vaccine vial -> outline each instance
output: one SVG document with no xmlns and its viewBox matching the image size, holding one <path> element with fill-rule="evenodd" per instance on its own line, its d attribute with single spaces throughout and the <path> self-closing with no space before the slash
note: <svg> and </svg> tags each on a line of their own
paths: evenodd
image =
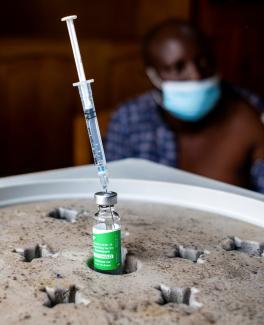
<svg viewBox="0 0 264 325">
<path fill-rule="evenodd" d="M 121 274 L 122 265 L 121 264 L 121 235 L 120 218 L 117 212 L 115 211 L 114 206 L 117 202 L 117 193 L 113 192 L 96 192 L 95 195 L 96 204 L 98 205 L 98 210 L 94 217 L 95 223 L 93 227 L 93 244 L 94 270 L 102 273 L 111 274 Z"/>
</svg>

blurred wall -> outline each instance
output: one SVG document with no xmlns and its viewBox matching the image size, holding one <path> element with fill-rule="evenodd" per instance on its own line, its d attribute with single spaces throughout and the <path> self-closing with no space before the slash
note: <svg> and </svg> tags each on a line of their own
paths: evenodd
<svg viewBox="0 0 264 325">
<path fill-rule="evenodd" d="M 224 78 L 247 89 L 257 93 L 264 98 L 264 62 L 263 64 L 264 50 L 263 19 L 264 15 L 264 0 L 194 0 L 192 3 L 192 19 L 194 23 L 210 37 L 213 43 L 220 71 Z"/>
<path fill-rule="evenodd" d="M 139 43 L 143 34 L 154 24 L 172 16 L 188 19 L 190 10 L 190 0 L 164 0 L 160 1 L 142 0 L 103 0 L 91 1 L 79 0 L 71 1 L 59 0 L 18 1 L 1 3 L 3 13 L 0 28 L 0 147 L 1 151 L 0 176 L 64 167 L 91 161 L 90 150 L 77 89 L 72 88 L 72 83 L 78 81 L 65 23 L 60 22 L 60 18 L 66 15 L 77 14 L 76 27 L 87 77 L 94 78 L 94 98 L 103 134 L 105 131 L 109 113 L 118 103 L 129 97 L 142 92 L 150 87 L 145 77 L 139 53 Z"/>
</svg>

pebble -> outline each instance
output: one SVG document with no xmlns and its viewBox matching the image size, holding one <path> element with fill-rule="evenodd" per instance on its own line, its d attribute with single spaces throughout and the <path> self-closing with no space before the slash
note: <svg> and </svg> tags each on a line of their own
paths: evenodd
<svg viewBox="0 0 264 325">
<path fill-rule="evenodd" d="M 227 251 L 230 251 L 235 249 L 235 243 L 234 239 L 230 237 L 227 237 L 223 239 L 221 243 L 222 248 Z"/>
<path fill-rule="evenodd" d="M 203 315 L 206 319 L 208 321 L 211 323 L 215 323 L 217 320 L 217 318 L 213 313 L 205 311 L 204 313 L 203 311 Z"/>
</svg>

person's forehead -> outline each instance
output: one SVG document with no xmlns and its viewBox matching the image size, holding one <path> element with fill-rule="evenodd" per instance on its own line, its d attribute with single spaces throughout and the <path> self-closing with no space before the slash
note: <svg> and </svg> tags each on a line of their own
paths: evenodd
<svg viewBox="0 0 264 325">
<path fill-rule="evenodd" d="M 153 63 L 162 64 L 168 64 L 172 63 L 176 60 L 185 59 L 192 59 L 199 51 L 199 47 L 197 43 L 193 40 L 176 35 L 177 36 L 170 36 L 154 39 L 150 46 L 149 50 Z"/>
</svg>

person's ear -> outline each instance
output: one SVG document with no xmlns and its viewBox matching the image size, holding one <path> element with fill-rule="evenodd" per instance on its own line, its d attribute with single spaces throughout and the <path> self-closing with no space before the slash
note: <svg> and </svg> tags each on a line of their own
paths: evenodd
<svg viewBox="0 0 264 325">
<path fill-rule="evenodd" d="M 155 87 L 159 89 L 161 89 L 162 80 L 161 79 L 158 75 L 158 74 L 154 68 L 150 67 L 146 67 L 145 72 L 150 81 L 153 85 Z"/>
</svg>

